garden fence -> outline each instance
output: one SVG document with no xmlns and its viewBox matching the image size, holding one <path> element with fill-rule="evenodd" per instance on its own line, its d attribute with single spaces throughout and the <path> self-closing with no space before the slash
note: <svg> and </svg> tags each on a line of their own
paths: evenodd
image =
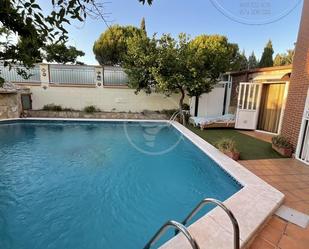
<svg viewBox="0 0 309 249">
<path fill-rule="evenodd" d="M 48 64 L 48 72 L 44 72 L 49 74 L 49 84 L 82 85 L 96 85 L 96 68 L 102 68 L 99 66 L 75 65 Z M 42 82 L 41 77 L 40 66 L 41 65 L 37 64 L 32 68 L 28 70 L 21 66 L 13 65 L 10 70 L 9 67 L 4 67 L 3 62 L 0 65 L 0 77 L 4 78 L 6 81 L 16 83 L 35 83 L 39 84 Z M 121 67 L 116 67 L 108 66 L 103 68 L 103 85 L 119 86 L 126 85 L 128 84 L 128 78 L 125 72 Z M 25 79 L 17 73 L 19 69 L 25 70 L 30 76 L 28 79 Z"/>
</svg>

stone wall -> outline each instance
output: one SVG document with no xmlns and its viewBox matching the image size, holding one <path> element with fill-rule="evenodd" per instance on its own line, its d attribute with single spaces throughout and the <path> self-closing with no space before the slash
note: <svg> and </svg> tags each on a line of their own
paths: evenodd
<svg viewBox="0 0 309 249">
<path fill-rule="evenodd" d="M 19 118 L 21 113 L 21 109 L 20 94 L 16 92 L 9 92 L 2 90 L 4 91 L 0 91 L 0 119 L 17 118 Z"/>
<path fill-rule="evenodd" d="M 60 111 L 56 112 L 56 111 L 33 110 L 26 110 L 28 111 L 24 111 L 25 116 L 29 117 L 44 118 L 76 118 L 99 119 L 147 119 L 156 120 L 169 119 L 168 115 L 155 112 L 130 113 L 120 112 L 99 112 L 89 113 L 78 111 Z"/>
</svg>

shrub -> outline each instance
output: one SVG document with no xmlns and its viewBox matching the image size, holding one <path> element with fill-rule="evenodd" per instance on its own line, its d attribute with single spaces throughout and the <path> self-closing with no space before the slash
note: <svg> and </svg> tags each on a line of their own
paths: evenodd
<svg viewBox="0 0 309 249">
<path fill-rule="evenodd" d="M 291 149 L 293 148 L 293 146 L 284 136 L 280 135 L 272 137 L 272 144 L 280 148 Z"/>
<path fill-rule="evenodd" d="M 76 111 L 72 108 L 63 108 L 63 111 L 71 112 Z"/>
<path fill-rule="evenodd" d="M 217 143 L 217 145 L 218 149 L 224 153 L 230 152 L 237 153 L 238 151 L 236 147 L 236 142 L 232 139 L 227 138 L 224 138 L 220 139 Z"/>
<path fill-rule="evenodd" d="M 48 111 L 61 111 L 63 110 L 61 106 L 59 105 L 52 104 L 48 104 L 43 106 L 43 110 Z"/>
<path fill-rule="evenodd" d="M 178 111 L 177 109 L 164 109 L 158 112 L 162 113 L 160 114 L 164 114 L 168 116 L 169 117 L 171 117 L 174 113 Z"/>
<path fill-rule="evenodd" d="M 184 103 L 182 105 L 182 109 L 185 110 L 190 110 L 190 106 L 188 104 Z"/>
<path fill-rule="evenodd" d="M 101 111 L 94 106 L 95 105 L 89 105 L 91 106 L 87 106 L 84 108 L 84 112 L 89 113 L 93 113 L 94 112 Z"/>
<path fill-rule="evenodd" d="M 4 79 L 0 77 L 0 88 L 2 88 L 5 81 Z"/>
</svg>

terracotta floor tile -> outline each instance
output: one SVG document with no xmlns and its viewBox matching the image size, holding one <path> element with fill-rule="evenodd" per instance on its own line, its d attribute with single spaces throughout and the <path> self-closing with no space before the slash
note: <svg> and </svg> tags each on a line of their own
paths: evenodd
<svg viewBox="0 0 309 249">
<path fill-rule="evenodd" d="M 298 188 L 300 189 L 307 188 L 309 187 L 309 182 L 305 182 L 299 181 L 297 182 L 295 182 L 294 185 Z"/>
<path fill-rule="evenodd" d="M 275 246 L 274 246 L 260 237 L 257 237 L 254 241 L 249 248 L 250 249 L 275 249 Z"/>
<path fill-rule="evenodd" d="M 282 233 L 284 232 L 287 226 L 288 222 L 276 216 L 273 216 L 268 223 L 268 227 L 269 226 L 271 227 L 279 230 L 283 232 Z"/>
<path fill-rule="evenodd" d="M 309 215 L 309 203 L 307 203 L 303 201 L 299 201 L 295 202 L 291 202 L 286 205 L 289 207 L 295 209 L 300 212 L 302 212 L 308 215 Z"/>
<path fill-rule="evenodd" d="M 282 236 L 284 231 L 280 229 L 277 229 L 269 225 L 268 225 L 261 231 L 260 236 L 260 237 L 274 245 L 276 245 L 278 244 L 280 239 Z"/>
<path fill-rule="evenodd" d="M 279 248 L 282 249 L 308 249 L 308 243 L 307 245 L 306 241 L 301 240 L 297 240 L 289 237 L 285 235 L 281 238 L 279 245 Z"/>
<path fill-rule="evenodd" d="M 298 189 L 292 190 L 294 189 L 288 191 L 290 192 L 290 193 L 295 196 L 302 200 L 309 200 L 309 194 L 307 190 L 309 189 Z"/>
<path fill-rule="evenodd" d="M 285 190 L 281 192 L 285 195 L 285 201 L 293 202 L 302 200 L 297 196 L 296 196 L 289 191 Z"/>
<path fill-rule="evenodd" d="M 305 229 L 293 224 L 289 223 L 287 226 L 285 231 L 285 235 L 291 238 L 296 239 L 302 239 L 307 241 L 307 242 L 309 246 L 309 226 Z"/>
<path fill-rule="evenodd" d="M 295 182 L 299 182 L 301 180 L 296 176 L 298 175 L 283 175 L 282 177 L 281 175 L 281 180 L 282 182 L 282 178 L 285 182 L 291 182 L 291 183 Z"/>
<path fill-rule="evenodd" d="M 268 177 L 271 182 L 282 182 L 283 178 L 280 176 L 269 175 Z"/>
</svg>

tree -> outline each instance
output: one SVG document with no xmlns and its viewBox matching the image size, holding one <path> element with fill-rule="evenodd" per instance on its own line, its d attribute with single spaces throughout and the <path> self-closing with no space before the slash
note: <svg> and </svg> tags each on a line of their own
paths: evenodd
<svg viewBox="0 0 309 249">
<path fill-rule="evenodd" d="M 88 15 L 102 15 L 102 6 L 99 1 L 83 0 L 72 0 L 68 2 L 60 0 L 52 0 L 53 8 L 52 12 L 45 15 L 40 6 L 36 0 L 25 0 L 21 1 L 17 0 L 0 0 L 0 25 L 5 28 L 0 31 L 0 36 L 3 38 L 5 34 L 9 33 L 9 36 L 15 39 L 7 39 L 10 37 L 6 37 L 6 45 L 1 47 L 0 56 L 0 60 L 4 61 L 4 65 L 7 66 L 13 63 L 21 64 L 27 67 L 32 67 L 34 63 L 41 57 L 37 55 L 41 52 L 42 48 L 51 42 L 66 42 L 68 38 L 67 34 L 66 25 L 70 24 L 72 20 L 76 20 L 79 22 L 83 22 Z M 28 53 L 25 57 L 24 48 L 26 47 L 31 48 L 31 51 L 36 53 Z"/>
<path fill-rule="evenodd" d="M 140 3 L 145 4 L 147 2 L 150 6 L 152 4 L 153 0 L 139 0 L 139 2 L 142 2 Z"/>
<path fill-rule="evenodd" d="M 254 53 L 255 52 L 252 52 L 248 59 L 248 69 L 254 69 L 258 67 L 258 63 L 259 64 L 257 59 Z"/>
<path fill-rule="evenodd" d="M 214 86 L 218 81 L 220 74 L 231 68 L 231 64 L 234 60 L 230 57 L 235 53 L 234 44 L 228 43 L 227 38 L 223 36 L 209 36 L 203 35 L 191 40 L 184 34 L 180 34 L 177 41 L 169 35 L 163 35 L 159 40 L 138 37 L 130 38 L 128 48 L 128 55 L 125 60 L 124 66 L 130 80 L 133 87 L 137 89 L 137 91 L 144 90 L 148 93 L 155 91 L 161 92 L 167 95 L 174 93 L 180 93 L 179 104 L 180 111 L 182 111 L 183 101 L 186 94 L 189 96 L 199 96 L 203 93 L 210 92 Z"/>
<path fill-rule="evenodd" d="M 285 64 L 284 58 L 284 54 L 280 54 L 278 53 L 275 57 L 274 62 L 274 66 L 281 66 Z"/>
<path fill-rule="evenodd" d="M 51 13 L 43 12 L 38 0 L 0 0 L 0 46 L 0 60 L 4 62 L 4 66 L 9 66 L 13 64 L 18 64 L 27 68 L 33 67 L 36 62 L 42 58 L 41 53 L 43 48 L 50 43 L 66 43 L 68 39 L 68 33 L 66 27 L 73 22 L 84 22 L 87 17 L 100 18 L 106 23 L 104 12 L 104 2 L 101 0 L 72 0 L 68 1 L 60 0 L 50 0 L 53 6 Z M 25 47 L 31 48 L 31 52 L 25 53 Z M 150 4 L 153 1 L 146 1 Z"/>
<path fill-rule="evenodd" d="M 286 53 L 278 54 L 275 56 L 274 62 L 274 66 L 278 66 L 291 65 L 293 61 L 294 54 L 294 50 L 292 49 L 288 49 Z"/>
<path fill-rule="evenodd" d="M 123 64 L 125 71 L 128 76 L 129 82 L 129 87 L 136 89 L 136 93 L 143 90 L 148 94 L 150 94 L 154 88 L 156 84 L 152 72 L 153 68 L 157 67 L 157 56 L 156 41 L 154 36 L 151 40 L 144 33 L 140 36 L 134 36 L 129 39 L 127 44 L 128 48 L 127 54 L 124 59 L 124 64 Z"/>
<path fill-rule="evenodd" d="M 127 45 L 128 39 L 136 35 L 141 35 L 141 31 L 137 28 L 132 26 L 125 26 L 113 25 L 108 29 L 100 35 L 99 39 L 94 43 L 93 49 L 96 59 L 100 65 L 120 65 L 123 63 L 124 57 L 127 53 Z"/>
<path fill-rule="evenodd" d="M 245 52 L 243 49 L 242 53 L 239 52 L 238 45 L 237 48 L 234 58 L 235 58 L 235 62 L 233 64 L 233 70 L 237 71 L 244 70 L 248 69 L 248 60 L 245 54 Z"/>
<path fill-rule="evenodd" d="M 146 27 L 145 18 L 143 17 L 141 21 L 140 27 L 141 31 L 142 31 L 147 35 Z"/>
<path fill-rule="evenodd" d="M 55 62 L 63 64 L 70 63 L 75 64 L 81 62 L 77 62 L 77 57 L 86 55 L 83 51 L 79 50 L 78 50 L 73 46 L 68 46 L 68 47 L 63 43 L 59 44 L 51 44 L 46 46 L 45 48 L 46 54 L 45 59 L 49 62 Z"/>
<path fill-rule="evenodd" d="M 274 52 L 271 40 L 269 40 L 264 49 L 261 59 L 259 63 L 259 67 L 269 67 L 273 66 L 273 54 Z"/>
</svg>

